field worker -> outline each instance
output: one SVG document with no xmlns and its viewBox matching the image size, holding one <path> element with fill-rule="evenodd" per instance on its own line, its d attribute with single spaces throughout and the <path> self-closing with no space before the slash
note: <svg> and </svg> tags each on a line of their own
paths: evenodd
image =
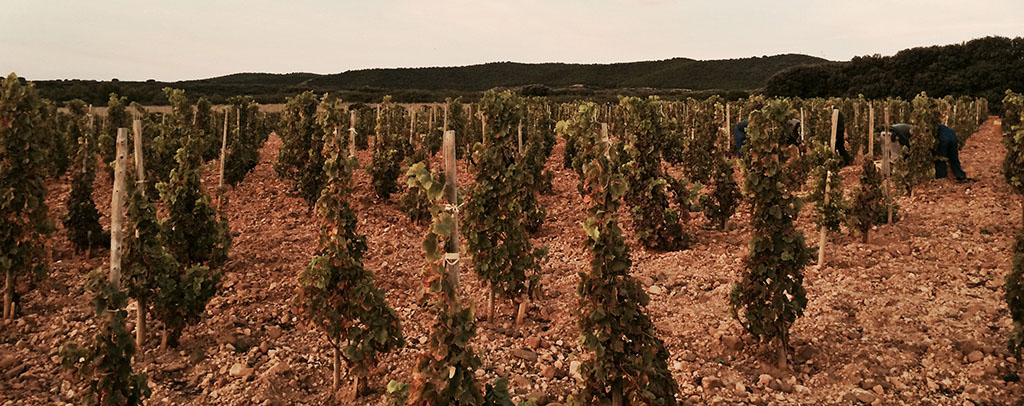
<svg viewBox="0 0 1024 406">
<path fill-rule="evenodd" d="M 743 120 L 736 124 L 733 132 L 735 153 L 737 158 L 742 158 L 742 147 L 745 142 L 746 138 L 746 129 L 749 123 L 748 120 Z"/>
<path fill-rule="evenodd" d="M 846 149 L 845 142 L 845 129 L 844 116 L 841 111 L 838 114 L 836 130 L 836 143 L 835 147 L 836 151 L 840 156 L 842 160 L 842 166 L 847 166 L 852 162 L 852 158 Z"/>
<path fill-rule="evenodd" d="M 746 138 L 746 129 L 748 125 L 748 120 L 742 120 L 735 126 L 733 134 L 735 143 L 734 142 L 735 153 L 738 158 L 742 158 L 742 148 Z M 801 145 L 800 132 L 800 128 L 801 122 L 797 119 L 790 119 L 787 128 L 789 134 L 784 141 L 786 145 Z"/>
<path fill-rule="evenodd" d="M 936 155 L 935 164 L 936 179 L 941 179 L 947 176 L 946 162 L 948 161 L 955 177 L 958 182 L 965 182 L 972 181 L 963 170 L 959 159 L 957 134 L 952 129 L 947 126 L 940 124 L 935 132 L 935 136 L 937 140 L 937 147 L 934 153 Z M 912 126 L 909 124 L 902 123 L 890 126 L 889 130 L 895 137 L 900 146 L 908 146 L 910 141 L 911 131 Z"/>
</svg>

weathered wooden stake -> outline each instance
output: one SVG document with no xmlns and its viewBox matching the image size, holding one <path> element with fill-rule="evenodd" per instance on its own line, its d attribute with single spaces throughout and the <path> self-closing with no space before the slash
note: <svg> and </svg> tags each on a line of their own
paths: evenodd
<svg viewBox="0 0 1024 406">
<path fill-rule="evenodd" d="M 518 131 L 517 138 L 518 146 L 517 153 L 517 157 L 521 157 L 523 153 L 523 141 L 522 126 L 522 122 L 520 121 L 518 125 Z"/>
<path fill-rule="evenodd" d="M 410 118 L 410 129 L 409 140 L 410 146 L 414 148 L 415 144 L 415 138 L 416 116 L 416 109 L 411 107 Z"/>
<path fill-rule="evenodd" d="M 892 144 L 890 126 L 890 109 L 887 104 L 884 114 L 885 136 L 883 150 L 883 169 L 887 211 L 887 224 L 892 224 L 892 187 L 891 172 Z"/>
<path fill-rule="evenodd" d="M 731 132 L 732 134 L 731 119 L 730 104 L 726 101 L 725 109 L 726 123 L 725 121 L 726 128 L 725 132 L 725 136 L 727 140 L 727 145 L 730 151 L 732 148 L 732 139 Z"/>
<path fill-rule="evenodd" d="M 819 246 L 818 265 L 819 269 L 824 265 L 825 257 L 825 247 L 827 243 L 827 228 L 821 225 L 820 230 Z M 831 139 L 830 142 L 830 151 L 835 151 L 835 146 L 837 134 L 838 115 L 839 111 L 838 109 L 833 109 L 832 114 Z M 825 207 L 829 204 L 831 187 L 830 188 L 831 171 L 826 171 L 826 178 L 824 200 Z"/>
<path fill-rule="evenodd" d="M 801 145 L 804 145 L 805 141 L 805 126 L 806 128 L 805 119 L 805 112 L 803 107 L 801 107 L 800 112 L 800 129 Z"/>
<path fill-rule="evenodd" d="M 430 103 L 428 113 L 428 126 L 426 134 L 426 137 L 423 137 L 424 141 L 432 139 L 433 136 L 436 132 L 436 128 L 434 128 L 434 121 L 436 106 Z M 443 140 L 443 132 L 442 134 L 442 142 Z"/>
<path fill-rule="evenodd" d="M 521 326 L 526 317 L 527 312 L 530 300 L 528 294 L 524 294 L 519 302 L 515 325 L 517 327 Z M 521 120 L 518 124 L 518 133 L 517 138 L 518 144 L 517 155 L 517 159 L 522 158 L 523 152 L 523 145 L 522 122 Z"/>
<path fill-rule="evenodd" d="M 873 103 L 869 102 L 868 106 L 869 106 L 868 136 L 868 153 L 869 159 L 873 160 L 874 156 L 874 127 L 874 114 Z"/>
<path fill-rule="evenodd" d="M 355 156 L 356 146 L 355 141 L 356 133 L 355 126 L 357 117 L 356 115 L 356 111 L 352 110 L 350 113 L 349 141 L 349 156 L 350 158 Z"/>
<path fill-rule="evenodd" d="M 457 207 L 458 203 L 457 188 L 456 164 L 455 131 L 448 130 L 444 132 L 442 150 L 445 172 L 445 187 L 446 203 L 452 207 Z M 459 295 L 459 265 L 460 253 L 458 217 L 458 212 L 456 211 L 453 216 L 453 227 L 451 235 L 448 241 L 445 258 L 445 263 L 450 281 L 456 296 L 453 300 L 458 300 Z"/>
<path fill-rule="evenodd" d="M 117 130 L 116 149 L 115 174 L 112 194 L 111 211 L 111 238 L 109 282 L 116 288 L 120 288 L 122 244 L 122 227 L 124 212 L 125 176 L 127 157 L 127 128 L 120 128 Z"/>
<path fill-rule="evenodd" d="M 219 184 L 218 195 L 224 192 L 221 190 L 224 186 L 225 169 L 226 151 L 226 143 L 229 124 L 229 117 L 230 109 L 226 109 L 225 114 L 224 129 L 222 137 L 222 145 L 220 157 L 219 170 Z M 219 208 L 221 198 L 218 196 L 218 206 Z"/>
<path fill-rule="evenodd" d="M 146 193 L 145 182 L 144 159 L 142 149 L 142 121 L 136 118 L 133 122 L 134 154 L 133 152 L 136 175 L 136 188 L 144 197 Z M 147 301 L 145 297 L 141 297 L 137 299 L 136 341 L 136 346 L 139 351 L 138 353 L 141 354 L 146 335 L 146 319 L 148 307 Z M 138 233 L 136 229 L 136 237 L 138 237 Z"/>
</svg>

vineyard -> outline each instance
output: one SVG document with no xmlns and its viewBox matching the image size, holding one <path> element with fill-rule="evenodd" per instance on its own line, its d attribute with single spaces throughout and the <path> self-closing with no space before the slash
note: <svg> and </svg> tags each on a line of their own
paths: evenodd
<svg viewBox="0 0 1024 406">
<path fill-rule="evenodd" d="M 56 105 L 12 73 L 0 89 L 0 265 L 5 277 L 0 352 L 0 405 L 87 403 L 109 405 L 142 404 L 672 405 L 677 404 L 1010 404 L 1021 400 L 1019 352 L 1024 342 L 1024 241 L 1019 194 L 1024 192 L 1024 96 L 1009 92 L 993 116 L 985 99 L 919 96 L 909 100 L 747 98 L 670 101 L 623 96 L 617 104 L 559 103 L 506 91 L 489 91 L 476 103 L 453 98 L 439 104 L 354 103 L 305 91 L 271 112 L 248 97 L 232 97 L 222 106 L 175 89 L 163 90 L 171 109 L 150 109 L 113 94 L 103 115 L 81 100 Z M 936 178 L 936 134 L 942 124 L 956 132 L 960 158 L 973 183 Z M 900 122 L 914 126 L 905 141 L 888 130 Z M 733 130 L 743 121 L 745 142 L 738 146 Z"/>
</svg>

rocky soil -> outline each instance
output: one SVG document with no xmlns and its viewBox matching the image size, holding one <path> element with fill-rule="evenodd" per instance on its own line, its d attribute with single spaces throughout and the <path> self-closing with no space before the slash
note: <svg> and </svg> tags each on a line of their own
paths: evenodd
<svg viewBox="0 0 1024 406">
<path fill-rule="evenodd" d="M 792 372 L 774 369 L 770 348 L 752 339 L 729 314 L 728 291 L 740 275 L 750 233 L 748 205 L 733 217 L 726 232 L 705 229 L 701 215 L 694 212 L 687 226 L 695 242 L 689 250 L 675 252 L 647 252 L 636 243 L 627 211 L 620 213 L 634 259 L 633 275 L 641 280 L 653 299 L 647 310 L 671 352 L 670 366 L 679 385 L 680 399 L 692 404 L 812 405 L 825 404 L 999 405 L 1018 403 L 1024 393 L 1016 375 L 1020 365 L 1006 352 L 1005 339 L 1012 326 L 1001 289 L 1012 260 L 1010 244 L 1022 220 L 1020 198 L 1010 192 L 1000 171 L 1003 154 L 999 121 L 993 117 L 974 135 L 960 154 L 967 173 L 978 181 L 967 185 L 939 179 L 917 189 L 912 197 L 899 196 L 901 221 L 874 229 L 869 244 L 848 233 L 830 236 L 826 266 L 805 268 L 809 306 L 793 327 Z M 397 208 L 397 196 L 387 203 L 375 200 L 367 171 L 356 171 L 357 193 L 351 198 L 369 247 L 365 262 L 402 320 L 408 346 L 383 358 L 371 382 L 373 392 L 353 399 L 351 393 L 330 394 L 330 348 L 322 333 L 306 327 L 291 303 L 297 275 L 309 262 L 318 240 L 308 207 L 271 170 L 281 141 L 273 135 L 262 151 L 260 164 L 240 186 L 228 190 L 227 213 L 235 238 L 222 287 L 202 322 L 187 329 L 178 349 L 160 350 L 154 336 L 135 366 L 148 374 L 153 392 L 149 405 L 263 405 L 384 404 L 384 386 L 391 380 L 407 382 L 433 316 L 418 302 L 424 258 L 419 247 L 426 228 L 410 222 Z M 544 297 L 533 303 L 528 321 L 519 329 L 512 327 L 513 306 L 501 301 L 494 324 L 480 319 L 474 345 L 483 360 L 482 381 L 507 376 L 516 399 L 538 398 L 540 404 L 564 403 L 576 386 L 574 375 L 579 347 L 575 319 L 577 273 L 586 269 L 590 258 L 583 245 L 584 203 L 576 191 L 576 174 L 560 168 L 561 147 L 557 147 L 548 167 L 556 171 L 555 194 L 540 197 L 550 216 L 533 241 L 551 249 L 544 268 Z M 23 294 L 19 318 L 0 331 L 0 405 L 67 404 L 81 399 L 85 386 L 60 368 L 57 350 L 68 341 L 84 341 L 94 327 L 89 296 L 81 287 L 88 270 L 107 265 L 108 252 L 75 253 L 56 220 L 58 230 L 49 238 L 53 253 L 49 278 Z M 463 291 L 483 310 L 486 292 L 467 262 L 463 265 Z M 69 186 L 66 178 L 49 184 L 51 217 L 63 216 Z M 97 178 L 95 197 L 102 212 L 109 213 L 110 179 L 103 171 Z M 851 165 L 841 173 L 849 191 L 859 178 L 859 165 Z M 805 217 L 798 222 L 811 244 L 817 244 L 817 231 Z M 211 165 L 204 182 L 211 192 L 217 181 Z M 461 163 L 459 181 L 466 186 L 472 178 Z M 369 151 L 361 151 L 360 162 L 369 163 Z"/>
</svg>

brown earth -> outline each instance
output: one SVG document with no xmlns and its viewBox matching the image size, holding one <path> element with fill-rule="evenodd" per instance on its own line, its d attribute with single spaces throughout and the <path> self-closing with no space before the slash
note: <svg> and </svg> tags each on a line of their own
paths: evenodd
<svg viewBox="0 0 1024 406">
<path fill-rule="evenodd" d="M 744 206 L 724 232 L 707 230 L 696 212 L 688 225 L 695 242 L 689 250 L 665 253 L 644 250 L 637 245 L 626 210 L 621 213 L 634 263 L 632 271 L 653 296 L 648 310 L 671 353 L 670 366 L 679 385 L 680 399 L 696 404 L 903 404 L 926 405 L 1011 404 L 1021 400 L 1022 387 L 1003 378 L 1017 371 L 1017 362 L 1007 354 L 1005 342 L 1012 325 L 1002 295 L 1003 276 L 1010 270 L 1012 238 L 1021 221 L 1020 199 L 1007 188 L 1000 170 L 1004 152 L 998 119 L 989 119 L 961 152 L 966 171 L 978 182 L 964 185 L 941 179 L 918 188 L 912 197 L 899 197 L 902 221 L 875 229 L 868 244 L 849 234 L 831 235 L 825 268 L 805 268 L 809 305 L 793 327 L 793 372 L 779 372 L 772 367 L 770 348 L 753 340 L 730 315 L 727 296 L 733 281 L 739 278 L 749 236 L 749 207 Z M 297 275 L 308 263 L 317 245 L 317 231 L 306 204 L 271 170 L 281 141 L 274 135 L 263 149 L 259 166 L 237 187 L 229 190 L 228 218 L 235 237 L 222 288 L 201 323 L 186 330 L 179 348 L 164 351 L 152 336 L 137 368 L 148 374 L 153 395 L 148 404 L 274 405 L 382 404 L 388 380 L 407 382 L 433 316 L 417 302 L 424 260 L 420 248 L 425 227 L 413 224 L 397 208 L 397 195 L 388 202 L 377 202 L 366 170 L 357 170 L 353 205 L 369 244 L 366 263 L 402 321 L 408 346 L 384 357 L 371 383 L 375 392 L 352 401 L 330 396 L 330 348 L 320 332 L 306 329 L 291 305 Z M 517 400 L 529 393 L 543 393 L 549 402 L 564 402 L 575 386 L 570 367 L 580 350 L 575 320 L 577 274 L 589 264 L 581 224 L 585 212 L 573 172 L 560 169 L 561 150 L 559 146 L 547 165 L 556 172 L 555 194 L 541 197 L 549 218 L 533 241 L 551 249 L 544 270 L 545 297 L 535 302 L 524 328 L 512 329 L 513 306 L 502 301 L 495 324 L 480 320 L 474 345 L 483 360 L 482 380 L 508 375 Z M 88 295 L 81 287 L 88 270 L 107 265 L 107 251 L 76 255 L 57 221 L 57 231 L 49 238 L 54 258 L 49 280 L 23 295 L 20 318 L 0 331 L 0 405 L 66 404 L 80 399 L 85 387 L 59 366 L 58 348 L 70 340 L 83 342 L 94 326 Z M 463 267 L 463 290 L 482 310 L 485 292 L 467 260 Z M 59 220 L 69 191 L 67 178 L 49 185 L 51 216 Z M 103 173 L 97 177 L 95 197 L 103 213 L 109 213 L 110 179 Z M 817 244 L 817 232 L 806 217 L 798 221 L 810 244 Z M 842 171 L 848 191 L 859 176 L 858 164 Z M 212 165 L 204 180 L 210 192 L 217 182 Z M 460 163 L 460 185 L 468 185 L 472 178 Z M 369 151 L 358 153 L 362 163 L 370 162 Z"/>
</svg>

